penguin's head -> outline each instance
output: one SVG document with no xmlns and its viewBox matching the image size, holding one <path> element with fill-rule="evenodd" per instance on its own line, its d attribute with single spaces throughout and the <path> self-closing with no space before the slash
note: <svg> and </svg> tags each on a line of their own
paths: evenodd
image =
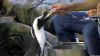
<svg viewBox="0 0 100 56">
<path fill-rule="evenodd" d="M 44 26 L 46 22 L 50 19 L 52 15 L 51 16 L 51 11 L 50 13 L 47 9 L 41 16 L 41 18 L 40 16 L 37 23 L 39 23 L 37 25 L 39 30 L 42 26 Z"/>
</svg>

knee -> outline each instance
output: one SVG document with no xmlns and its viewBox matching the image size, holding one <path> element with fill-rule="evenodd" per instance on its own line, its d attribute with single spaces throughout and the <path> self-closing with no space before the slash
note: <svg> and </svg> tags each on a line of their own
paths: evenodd
<svg viewBox="0 0 100 56">
<path fill-rule="evenodd" d="M 93 36 L 93 35 L 98 33 L 98 24 L 95 22 L 93 22 L 88 24 L 84 27 L 83 31 L 83 35 L 88 36 Z"/>
<path fill-rule="evenodd" d="M 57 24 L 62 24 L 61 20 L 62 22 L 62 18 L 65 18 L 59 14 L 55 14 L 57 15 L 53 15 L 52 19 L 54 26 L 59 25 Z"/>
</svg>

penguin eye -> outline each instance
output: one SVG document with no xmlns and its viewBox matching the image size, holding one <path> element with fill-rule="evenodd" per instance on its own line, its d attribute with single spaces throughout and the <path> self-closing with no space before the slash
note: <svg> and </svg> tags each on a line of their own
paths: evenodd
<svg viewBox="0 0 100 56">
<path fill-rule="evenodd" d="M 46 16 L 48 14 L 48 10 L 46 10 L 43 14 L 43 16 Z"/>
<path fill-rule="evenodd" d="M 40 29 L 43 25 L 44 27 L 45 22 L 49 19 L 51 18 L 47 17 L 46 17 L 48 13 L 48 11 L 46 11 L 43 13 L 43 17 L 42 15 L 38 20 L 38 29 Z"/>
</svg>

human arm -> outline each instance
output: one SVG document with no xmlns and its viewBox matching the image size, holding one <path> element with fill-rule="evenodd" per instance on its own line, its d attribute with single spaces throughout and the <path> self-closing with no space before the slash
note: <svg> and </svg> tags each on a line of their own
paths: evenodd
<svg viewBox="0 0 100 56">
<path fill-rule="evenodd" d="M 98 1 L 96 0 L 86 0 L 83 2 L 81 2 L 69 4 L 64 5 L 66 6 L 65 9 L 66 10 L 68 10 L 70 8 L 69 12 L 70 10 L 73 11 L 77 11 L 84 10 L 95 9 L 98 3 Z"/>
<path fill-rule="evenodd" d="M 85 10 L 92 9 L 96 8 L 98 1 L 96 0 L 86 0 L 83 2 L 74 3 L 68 4 L 55 4 L 50 6 L 53 10 L 54 8 L 53 12 L 57 12 L 59 10 L 72 11 L 76 11 Z"/>
</svg>

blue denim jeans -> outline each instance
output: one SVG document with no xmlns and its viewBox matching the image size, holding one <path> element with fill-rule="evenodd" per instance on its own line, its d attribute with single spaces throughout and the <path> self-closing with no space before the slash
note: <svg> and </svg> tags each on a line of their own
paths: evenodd
<svg viewBox="0 0 100 56">
<path fill-rule="evenodd" d="M 68 15 L 63 15 L 57 14 L 56 16 L 55 14 L 53 21 L 54 21 L 54 25 L 57 36 L 59 41 L 65 41 L 65 39 L 70 38 L 71 39 L 75 39 L 75 37 L 74 33 L 77 33 L 75 32 L 79 33 L 83 35 L 87 50 L 90 55 L 100 55 L 100 39 L 98 31 L 98 24 L 96 22 L 89 20 L 80 21 L 80 18 L 74 18 Z M 76 14 L 77 16 L 77 13 Z"/>
<path fill-rule="evenodd" d="M 66 25 L 65 24 L 66 20 L 68 23 L 72 18 L 77 19 L 84 18 L 82 17 L 87 17 L 86 13 L 84 12 L 76 12 L 75 11 L 67 13 L 70 15 L 62 15 L 58 14 L 53 17 L 54 27 L 55 25 L 54 29 L 55 27 L 56 34 L 60 42 L 61 41 L 65 41 L 69 40 L 72 41 L 76 41 L 76 36 L 74 32 L 66 30 Z M 78 18 L 76 18 L 72 17 L 72 15 L 76 17 Z M 70 20 L 70 18 L 71 18 L 71 19 Z"/>
</svg>

